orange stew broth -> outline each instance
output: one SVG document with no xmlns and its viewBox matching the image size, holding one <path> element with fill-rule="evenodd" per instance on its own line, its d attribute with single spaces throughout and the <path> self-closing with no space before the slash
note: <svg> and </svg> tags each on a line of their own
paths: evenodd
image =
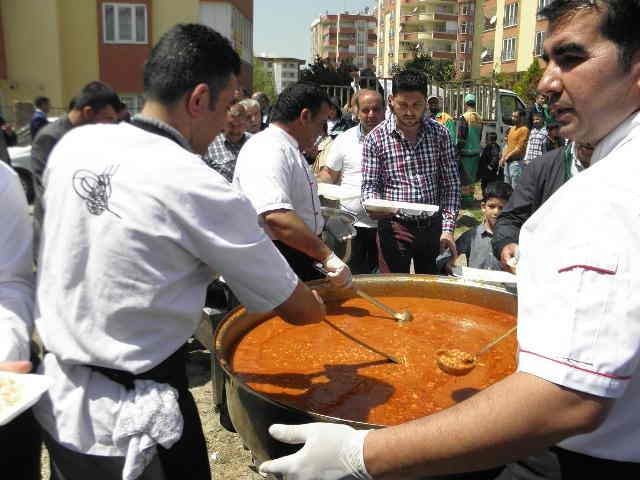
<svg viewBox="0 0 640 480">
<path fill-rule="evenodd" d="M 384 297 L 384 302 L 397 309 L 409 308 L 414 318 L 412 322 L 400 325 L 360 298 L 327 304 L 327 321 L 378 349 L 405 359 L 405 365 L 395 364 L 351 341 L 326 323 L 301 326 L 290 325 L 278 317 L 273 317 L 249 331 L 235 346 L 231 361 L 232 369 L 250 388 L 284 404 L 305 410 L 340 418 L 382 425 L 395 425 L 445 409 L 498 381 L 514 371 L 516 366 L 516 344 L 515 335 L 509 337 L 481 357 L 477 367 L 465 376 L 457 377 L 446 374 L 437 367 L 435 352 L 442 348 L 456 348 L 473 354 L 515 324 L 515 316 L 485 308 L 453 301 L 420 298 Z"/>
</svg>

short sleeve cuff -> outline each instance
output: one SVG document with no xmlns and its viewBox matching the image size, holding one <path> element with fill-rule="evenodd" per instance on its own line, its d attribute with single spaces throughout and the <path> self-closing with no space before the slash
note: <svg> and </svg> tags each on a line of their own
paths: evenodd
<svg viewBox="0 0 640 480">
<path fill-rule="evenodd" d="M 454 232 L 455 228 L 455 221 L 449 218 L 445 218 L 443 215 L 442 227 L 442 231 L 445 232 Z"/>
<path fill-rule="evenodd" d="M 587 365 L 581 364 L 564 359 L 548 357 L 534 352 L 521 349 L 519 353 L 518 371 L 528 373 L 556 384 L 581 392 L 601 397 L 612 398 L 618 398 L 622 396 L 631 378 L 630 376 L 621 376 L 600 372 L 591 368 Z"/>
<path fill-rule="evenodd" d="M 268 212 L 278 210 L 294 210 L 292 203 L 273 203 L 256 208 L 257 215 L 261 215 Z"/>
</svg>

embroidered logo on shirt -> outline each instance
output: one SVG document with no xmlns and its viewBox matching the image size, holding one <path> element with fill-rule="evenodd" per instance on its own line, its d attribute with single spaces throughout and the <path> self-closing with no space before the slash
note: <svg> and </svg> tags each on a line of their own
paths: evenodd
<svg viewBox="0 0 640 480">
<path fill-rule="evenodd" d="M 111 179 L 116 173 L 119 166 L 112 166 L 106 168 L 102 174 L 96 174 L 89 170 L 82 169 L 75 172 L 73 176 L 73 188 L 80 198 L 85 200 L 89 213 L 98 216 L 107 211 L 119 218 L 123 218 L 110 209 L 108 202 L 112 194 Z"/>
</svg>

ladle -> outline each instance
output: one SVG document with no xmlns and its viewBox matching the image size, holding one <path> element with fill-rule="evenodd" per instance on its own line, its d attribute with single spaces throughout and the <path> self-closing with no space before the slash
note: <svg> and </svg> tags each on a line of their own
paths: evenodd
<svg viewBox="0 0 640 480">
<path fill-rule="evenodd" d="M 439 349 L 436 353 L 438 367 L 443 371 L 452 375 L 461 376 L 465 375 L 471 371 L 476 367 L 479 356 L 485 353 L 493 347 L 516 331 L 517 324 L 499 337 L 489 343 L 474 355 L 457 349 Z"/>
<path fill-rule="evenodd" d="M 411 321 L 414 318 L 407 308 L 406 310 L 398 311 L 383 303 L 371 296 L 354 286 L 353 289 L 357 295 L 373 304 L 391 316 L 401 324 Z M 319 263 L 314 264 L 314 266 L 317 270 L 325 275 L 329 272 Z"/>
</svg>

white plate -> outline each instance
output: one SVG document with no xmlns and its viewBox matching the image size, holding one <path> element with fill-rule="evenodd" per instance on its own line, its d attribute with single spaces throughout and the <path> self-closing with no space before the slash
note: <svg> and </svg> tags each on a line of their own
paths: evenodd
<svg viewBox="0 0 640 480">
<path fill-rule="evenodd" d="M 45 392 L 50 388 L 52 381 L 50 378 L 43 375 L 29 374 L 21 374 L 17 373 L 0 371 L 0 425 L 5 425 L 36 403 L 42 395 Z"/>
<path fill-rule="evenodd" d="M 360 197 L 360 190 L 355 188 L 341 185 L 337 185 L 326 183 L 318 183 L 318 194 L 330 200 L 338 200 L 342 201 L 347 200 L 358 198 Z"/>
<path fill-rule="evenodd" d="M 474 281 L 480 281 L 496 283 L 515 284 L 517 283 L 517 276 L 511 273 L 503 271 L 486 270 L 462 266 L 456 266 L 451 269 L 454 276 Z"/>
<path fill-rule="evenodd" d="M 364 202 L 364 206 L 369 210 L 373 212 L 386 213 L 391 213 L 397 210 L 401 210 L 408 214 L 417 215 L 424 213 L 431 215 L 435 213 L 439 210 L 439 206 L 426 204 L 395 201 L 381 199 L 369 198 Z"/>
</svg>

